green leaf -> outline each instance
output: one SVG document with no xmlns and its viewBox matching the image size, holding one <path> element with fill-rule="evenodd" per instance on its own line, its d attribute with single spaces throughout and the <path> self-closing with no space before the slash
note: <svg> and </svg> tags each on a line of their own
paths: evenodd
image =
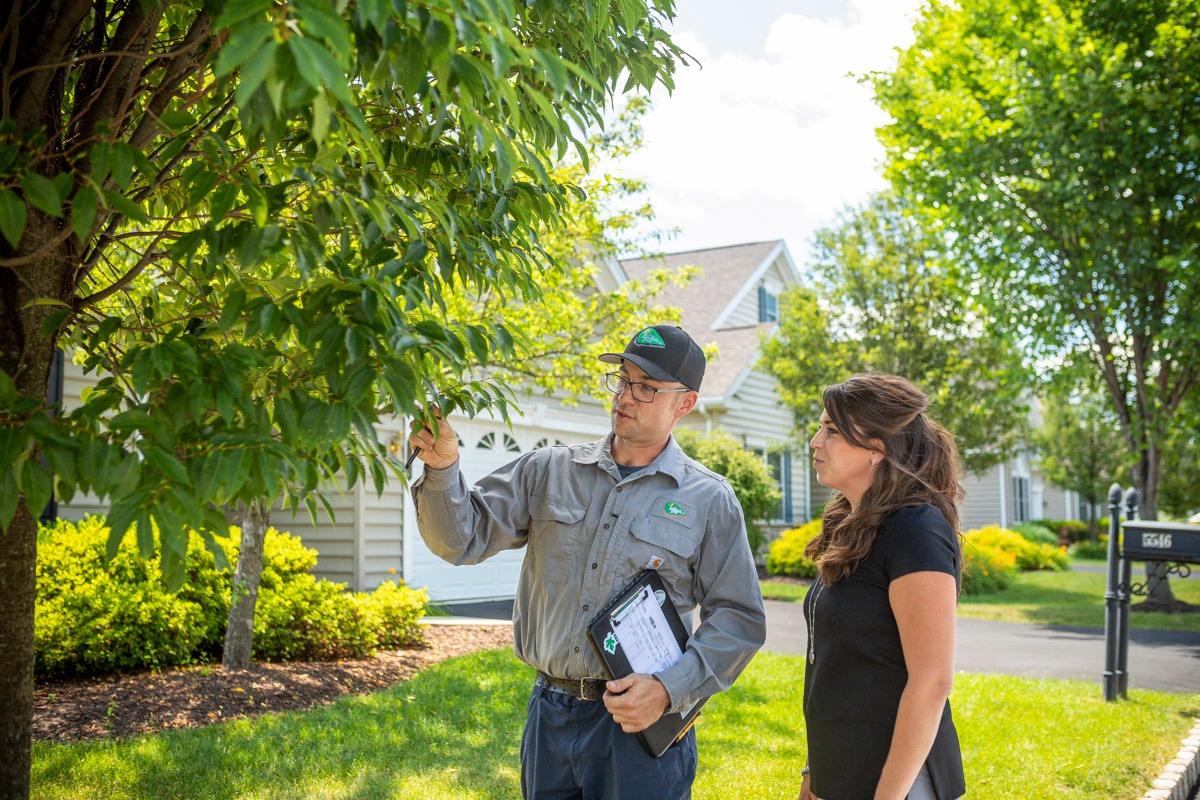
<svg viewBox="0 0 1200 800">
<path fill-rule="evenodd" d="M 161 448 L 143 442 L 141 450 L 147 461 L 161 472 L 172 482 L 185 485 L 190 484 L 190 479 L 184 466 L 176 457 Z"/>
<path fill-rule="evenodd" d="M 0 406 L 10 406 L 16 402 L 18 395 L 13 381 L 6 371 L 0 368 Z"/>
<path fill-rule="evenodd" d="M 0 533 L 6 533 L 11 522 L 15 515 L 20 494 L 14 470 L 4 470 L 0 475 Z M 5 545 L 1 541 L 0 545 Z"/>
<path fill-rule="evenodd" d="M 27 199 L 34 206 L 49 215 L 60 218 L 63 216 L 62 209 L 62 200 L 54 183 L 47 178 L 36 173 L 28 172 L 21 176 L 21 185 Z"/>
<path fill-rule="evenodd" d="M 71 221 L 72 227 L 80 243 L 85 243 L 90 235 L 93 224 L 98 211 L 99 199 L 95 189 L 90 183 L 84 182 L 76 192 L 71 204 Z"/>
<path fill-rule="evenodd" d="M 12 247 L 17 247 L 22 235 L 26 222 L 27 210 L 24 202 L 14 193 L 6 189 L 0 189 L 0 232 Z"/>
<path fill-rule="evenodd" d="M 23 464 L 21 486 L 25 496 L 26 507 L 35 518 L 41 514 L 51 496 L 52 484 L 49 472 L 39 463 L 27 458 Z"/>
<path fill-rule="evenodd" d="M 301 77 L 314 88 L 321 89 L 323 84 L 348 108 L 354 104 L 343 69 L 329 52 L 321 45 L 312 39 L 304 37 L 293 37 L 288 42 L 289 48 L 295 58 Z"/>
<path fill-rule="evenodd" d="M 144 210 L 140 205 L 119 192 L 106 189 L 103 193 L 107 204 L 129 219 L 144 223 L 148 222 L 148 218 Z"/>
<path fill-rule="evenodd" d="M 191 113 L 181 110 L 172 110 L 164 113 L 159 116 L 158 120 L 161 125 L 172 131 L 182 131 L 192 127 L 198 123 L 196 119 Z"/>
<path fill-rule="evenodd" d="M 232 32 L 218 55 L 214 76 L 220 77 L 241 67 L 273 37 L 274 29 L 270 23 L 264 20 L 259 20 L 251 24 L 241 25 Z"/>
</svg>

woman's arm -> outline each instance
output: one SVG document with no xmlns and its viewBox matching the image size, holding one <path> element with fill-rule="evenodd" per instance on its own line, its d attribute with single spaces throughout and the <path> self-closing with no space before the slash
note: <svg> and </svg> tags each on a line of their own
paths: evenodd
<svg viewBox="0 0 1200 800">
<path fill-rule="evenodd" d="M 945 704 L 952 688 L 955 648 L 957 586 L 954 576 L 942 572 L 922 571 L 907 574 L 891 582 L 889 589 L 889 601 L 897 622 L 909 678 L 900 700 L 892 742 L 875 795 L 875 800 L 904 800 L 929 754 L 937 733 Z"/>
</svg>

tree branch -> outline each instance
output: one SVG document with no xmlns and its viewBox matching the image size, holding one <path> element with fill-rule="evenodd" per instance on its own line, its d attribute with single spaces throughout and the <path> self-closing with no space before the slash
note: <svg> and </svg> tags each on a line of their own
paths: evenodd
<svg viewBox="0 0 1200 800">
<path fill-rule="evenodd" d="M 78 32 L 79 27 L 93 5 L 93 0 L 66 0 L 61 3 L 55 3 L 41 15 L 31 14 L 31 24 L 38 26 L 36 39 L 24 53 L 31 60 L 42 58 L 47 63 L 59 62 Z M 5 79 L 0 90 L 0 104 L 4 117 L 17 120 L 19 129 L 40 127 L 42 107 L 50 93 L 50 87 L 57 73 L 56 69 L 46 69 L 32 74 L 28 83 L 18 90 L 15 100 L 12 96 L 13 77 Z M 10 67 L 16 57 L 26 30 L 18 22 L 10 53 Z M 19 4 L 14 4 L 12 14 L 18 14 Z"/>
</svg>

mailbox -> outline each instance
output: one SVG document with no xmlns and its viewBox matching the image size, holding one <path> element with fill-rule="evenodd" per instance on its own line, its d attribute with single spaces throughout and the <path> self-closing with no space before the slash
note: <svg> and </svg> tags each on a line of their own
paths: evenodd
<svg viewBox="0 0 1200 800">
<path fill-rule="evenodd" d="M 1106 592 L 1104 697 L 1108 702 L 1127 696 L 1129 617 L 1131 595 L 1146 593 L 1146 585 L 1132 583 L 1131 562 L 1135 560 L 1166 563 L 1168 572 L 1186 576 L 1191 570 L 1189 564 L 1200 564 L 1200 526 L 1133 519 L 1137 506 L 1137 492 L 1132 489 L 1125 495 L 1126 522 L 1120 524 L 1122 492 L 1120 486 L 1114 484 L 1109 492 L 1110 536 L 1108 555 L 1108 579 Z"/>
<path fill-rule="evenodd" d="M 1200 526 L 1176 523 L 1152 522 L 1137 520 L 1124 522 L 1124 537 L 1122 553 L 1126 559 L 1186 562 L 1195 563 L 1200 562 Z"/>
</svg>

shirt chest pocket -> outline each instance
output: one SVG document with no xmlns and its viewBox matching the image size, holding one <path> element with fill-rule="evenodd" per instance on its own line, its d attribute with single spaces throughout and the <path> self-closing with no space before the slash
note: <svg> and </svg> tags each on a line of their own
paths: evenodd
<svg viewBox="0 0 1200 800">
<path fill-rule="evenodd" d="M 671 522 L 658 521 L 651 517 L 633 520 L 623 557 L 626 574 L 630 576 L 646 568 L 656 569 L 663 578 L 677 607 L 691 607 L 691 562 L 697 551 L 700 541 L 699 532 Z"/>
<path fill-rule="evenodd" d="M 534 497 L 530 507 L 531 522 L 528 546 L 535 559 L 539 575 L 550 583 L 565 583 L 575 571 L 580 556 L 580 551 L 585 549 L 583 531 L 586 508 L 547 497 Z"/>
</svg>

